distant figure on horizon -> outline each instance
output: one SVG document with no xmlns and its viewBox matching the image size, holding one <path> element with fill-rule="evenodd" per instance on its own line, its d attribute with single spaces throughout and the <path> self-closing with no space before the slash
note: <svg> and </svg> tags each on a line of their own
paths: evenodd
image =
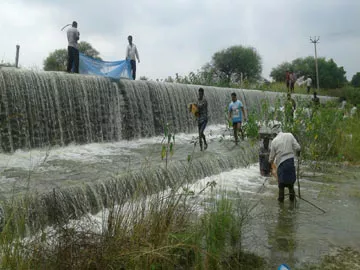
<svg viewBox="0 0 360 270">
<path fill-rule="evenodd" d="M 208 120 L 208 105 L 207 101 L 204 96 L 204 90 L 203 88 L 199 88 L 198 93 L 197 110 L 198 108 L 198 124 L 199 138 L 200 150 L 203 151 L 203 140 L 204 142 L 204 150 L 206 150 L 208 146 L 204 133 Z"/>
<path fill-rule="evenodd" d="M 291 71 L 290 74 L 290 92 L 293 93 L 294 93 L 294 89 L 295 83 L 297 79 L 297 77 L 295 73 Z"/>
<path fill-rule="evenodd" d="M 70 72 L 69 73 L 73 70 L 74 73 L 79 73 L 79 58 L 78 41 L 80 37 L 80 34 L 77 28 L 78 25 L 76 21 L 73 21 L 71 28 L 70 27 L 67 31 L 68 47 L 68 55 L 67 72 Z"/>
<path fill-rule="evenodd" d="M 313 105 L 316 109 L 320 104 L 320 101 L 318 97 L 317 96 L 317 92 L 314 92 L 313 95 L 313 100 L 312 98 Z"/>
<path fill-rule="evenodd" d="M 355 103 L 350 111 L 350 117 L 354 117 L 356 115 L 357 111 L 357 103 L 356 105 Z"/>
<path fill-rule="evenodd" d="M 312 80 L 310 76 L 308 76 L 307 80 L 306 78 L 307 93 L 308 95 L 310 92 L 310 91 L 312 84 Z"/>
<path fill-rule="evenodd" d="M 234 91 L 231 95 L 232 101 L 229 105 L 228 110 L 228 115 L 229 121 L 232 120 L 235 142 L 236 146 L 238 143 L 238 131 L 240 131 L 242 139 L 243 141 L 244 139 L 244 134 L 241 126 L 243 117 L 244 117 L 245 120 L 245 113 L 244 108 L 242 103 L 238 100 L 235 92 Z"/>
<path fill-rule="evenodd" d="M 138 51 L 136 46 L 132 41 L 133 39 L 131 35 L 129 35 L 128 38 L 129 45 L 127 46 L 126 55 L 126 60 L 130 60 L 131 67 L 132 73 L 132 77 L 134 81 L 136 78 L 136 60 L 137 58 L 139 64 L 140 62 Z"/>
<path fill-rule="evenodd" d="M 286 74 L 286 84 L 287 90 L 289 93 L 290 87 L 290 73 L 287 69 Z"/>
</svg>

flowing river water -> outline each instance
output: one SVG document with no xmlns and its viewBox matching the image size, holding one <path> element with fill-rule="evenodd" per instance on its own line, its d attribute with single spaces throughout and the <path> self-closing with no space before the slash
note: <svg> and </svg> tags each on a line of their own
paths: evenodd
<svg viewBox="0 0 360 270">
<path fill-rule="evenodd" d="M 232 142 L 224 126 L 219 125 L 208 127 L 206 134 L 209 140 L 209 148 L 204 152 L 200 152 L 198 147 L 193 144 L 196 134 L 177 134 L 173 157 L 169 161 L 169 166 L 180 166 L 181 162 L 187 158 L 188 154 L 193 154 L 194 161 L 202 161 L 193 168 L 205 172 L 211 171 L 205 168 L 210 166 L 214 167 L 212 173 L 195 175 L 191 189 L 200 190 L 209 182 L 216 181 L 219 192 L 226 191 L 229 197 L 240 195 L 244 201 L 257 206 L 254 212 L 254 217 L 246 228 L 244 246 L 255 253 L 268 258 L 274 267 L 283 263 L 294 266 L 306 262 L 316 262 L 324 255 L 339 247 L 349 247 L 360 250 L 360 214 L 358 210 L 360 199 L 359 189 L 360 169 L 335 167 L 330 174 L 314 174 L 305 165 L 301 165 L 301 195 L 326 211 L 323 213 L 304 201 L 299 201 L 295 206 L 288 201 L 281 205 L 277 203 L 277 186 L 274 179 L 260 176 L 258 163 L 256 162 L 258 145 L 253 145 L 246 141 L 237 146 Z M 1 154 L 1 176 L 0 195 L 4 198 L 29 191 L 51 192 L 54 188 L 66 190 L 70 193 L 83 199 L 78 190 L 74 193 L 72 187 L 99 182 L 106 186 L 106 178 L 109 181 L 126 170 L 138 171 L 150 167 L 165 168 L 165 161 L 161 160 L 161 136 L 152 138 L 112 143 L 77 145 L 47 149 L 36 149 L 29 151 L 17 151 L 12 154 Z M 248 162 L 241 165 L 232 162 L 232 155 L 243 155 L 245 152 Z M 176 179 L 180 179 L 183 172 L 179 168 L 179 172 L 173 171 Z M 93 213 L 101 223 L 102 213 L 96 214 L 96 208 Z M 159 190 L 165 189 L 170 183 L 165 183 Z M 103 196 L 99 193 L 94 192 L 93 196 Z M 73 200 L 69 194 L 64 199 Z M 66 212 L 69 208 L 62 206 Z M 213 161 L 221 159 L 221 163 Z M 76 201 L 71 202 L 76 206 Z"/>
<path fill-rule="evenodd" d="M 39 213 L 34 222 L 44 222 L 39 216 L 49 216 L 45 221 L 51 223 L 56 215 L 78 218 L 89 212 L 95 215 L 108 206 L 110 199 L 123 204 L 143 184 L 149 192 L 158 192 L 186 180 L 199 189 L 210 181 L 216 181 L 218 189 L 225 190 L 231 196 L 242 196 L 244 200 L 257 205 L 256 216 L 248 228 L 244 242 L 246 248 L 268 258 L 274 267 L 282 263 L 293 265 L 316 261 L 336 247 L 348 247 L 360 250 L 360 214 L 358 207 L 360 200 L 360 168 L 349 168 L 335 167 L 324 174 L 313 174 L 309 166 L 301 165 L 301 188 L 302 196 L 324 209 L 325 214 L 303 201 L 299 201 L 295 207 L 287 201 L 282 205 L 277 204 L 277 186 L 273 179 L 260 176 L 257 162 L 259 145 L 246 140 L 235 147 L 224 124 L 224 109 L 230 98 L 230 92 L 235 91 L 243 102 L 248 113 L 260 112 L 263 99 L 273 103 L 282 95 L 254 90 L 226 89 L 205 86 L 205 95 L 209 101 L 210 123 L 206 130 L 206 135 L 209 141 L 209 148 L 201 153 L 198 146 L 193 147 L 196 140 L 196 122 L 187 111 L 187 104 L 196 100 L 197 86 L 126 81 L 114 82 L 100 78 L 53 73 L 40 73 L 2 69 L 0 73 L 0 114 L 1 118 L 0 139 L 0 201 L 35 193 L 33 207 Z M 161 157 L 164 123 L 169 123 L 175 135 L 174 155 L 168 159 L 168 171 Z M 184 176 L 190 154 L 193 168 Z M 321 97 L 322 101 L 326 101 L 327 97 Z"/>
</svg>

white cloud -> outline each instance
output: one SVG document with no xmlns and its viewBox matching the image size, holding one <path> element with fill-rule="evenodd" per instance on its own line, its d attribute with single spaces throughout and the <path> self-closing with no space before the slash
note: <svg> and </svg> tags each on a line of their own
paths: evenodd
<svg viewBox="0 0 360 270">
<path fill-rule="evenodd" d="M 263 76 L 268 77 L 271 69 L 284 61 L 290 61 L 298 57 L 313 55 L 313 47 L 308 40 L 310 35 L 320 35 L 319 55 L 333 59 L 347 70 L 348 79 L 359 70 L 360 54 L 358 53 L 360 33 L 357 28 L 360 23 L 360 1 L 356 0 L 301 1 L 233 0 L 174 0 L 170 1 L 156 0 L 137 0 L 131 1 L 99 0 L 2 0 L 0 15 L 0 30 L 3 37 L 1 42 L 0 59 L 12 62 L 15 56 L 15 44 L 21 44 L 20 65 L 42 67 L 42 62 L 52 50 L 67 47 L 65 33 L 60 31 L 61 27 L 74 20 L 78 21 L 82 40 L 90 42 L 100 53 L 105 60 L 119 60 L 124 58 L 128 35 L 132 34 L 140 54 L 141 62 L 138 68 L 139 75 L 155 78 L 164 78 L 175 73 L 184 74 L 196 70 L 211 59 L 212 54 L 217 51 L 233 45 L 241 44 L 255 47 L 263 58 Z"/>
</svg>

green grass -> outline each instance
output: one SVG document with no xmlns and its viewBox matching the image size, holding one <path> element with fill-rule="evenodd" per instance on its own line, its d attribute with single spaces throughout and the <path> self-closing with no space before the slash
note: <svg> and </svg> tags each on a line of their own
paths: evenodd
<svg viewBox="0 0 360 270">
<path fill-rule="evenodd" d="M 315 170 L 319 169 L 318 165 L 324 161 L 339 162 L 347 162 L 351 164 L 358 164 L 360 161 L 360 127 L 359 123 L 360 117 L 359 111 L 354 117 L 349 117 L 350 105 L 345 108 L 345 110 L 340 110 L 336 102 L 328 102 L 316 108 L 306 100 L 300 97 L 294 97 L 297 104 L 296 116 L 292 122 L 286 120 L 284 113 L 279 109 L 285 102 L 285 95 L 273 104 L 275 111 L 269 112 L 270 104 L 267 100 L 262 101 L 262 108 L 260 112 L 255 112 L 249 115 L 249 121 L 251 130 L 254 130 L 253 125 L 259 121 L 265 121 L 276 120 L 281 122 L 283 131 L 293 133 L 298 140 L 302 148 L 301 156 L 303 160 L 311 161 Z M 257 132 L 251 131 L 247 135 L 257 139 Z"/>
<path fill-rule="evenodd" d="M 180 193 L 173 190 L 170 194 L 166 193 L 155 195 L 151 198 L 138 198 L 124 205 L 109 208 L 109 215 L 104 217 L 100 231 L 96 232 L 90 228 L 95 225 L 93 221 L 85 224 L 78 221 L 76 225 L 56 224 L 52 230 L 42 230 L 25 241 L 23 231 L 26 227 L 26 221 L 15 217 L 16 213 L 7 220 L 4 230 L 0 234 L 0 269 L 7 269 L 238 269 L 242 266 L 250 264 L 255 269 L 263 269 L 264 260 L 252 254 L 245 253 L 242 249 L 242 230 L 251 217 L 251 209 L 240 200 L 232 201 L 223 194 L 213 194 L 205 200 L 191 192 Z M 14 222 L 20 222 L 22 227 Z"/>
</svg>

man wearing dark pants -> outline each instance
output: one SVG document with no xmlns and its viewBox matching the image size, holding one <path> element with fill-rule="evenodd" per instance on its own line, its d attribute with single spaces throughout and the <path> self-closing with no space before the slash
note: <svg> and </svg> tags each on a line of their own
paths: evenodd
<svg viewBox="0 0 360 270">
<path fill-rule="evenodd" d="M 294 161 L 294 152 L 299 156 L 301 147 L 295 138 L 291 133 L 287 133 L 279 132 L 273 140 L 271 144 L 271 148 L 270 152 L 269 161 L 271 163 L 275 161 L 277 168 L 278 184 L 279 190 L 279 194 L 278 201 L 283 203 L 284 199 L 284 190 L 286 186 L 289 189 L 290 201 L 294 201 L 295 197 L 294 184 L 296 180 L 296 175 Z"/>
<path fill-rule="evenodd" d="M 199 93 L 197 105 L 198 111 L 198 122 L 199 136 L 200 150 L 203 151 L 203 141 L 204 143 L 204 150 L 206 150 L 208 146 L 204 133 L 204 131 L 206 127 L 208 119 L 208 105 L 207 101 L 204 96 L 204 90 L 203 88 L 199 88 Z"/>
<path fill-rule="evenodd" d="M 77 29 L 77 23 L 75 20 L 72 24 L 72 27 L 68 29 L 67 33 L 68 45 L 68 55 L 67 72 L 71 73 L 73 66 L 74 68 L 74 73 L 79 73 L 79 59 L 78 42 L 80 34 L 78 30 Z"/>
<path fill-rule="evenodd" d="M 132 73 L 132 77 L 134 81 L 136 78 L 136 60 L 137 58 L 139 64 L 140 62 L 138 51 L 136 45 L 132 43 L 132 35 L 128 36 L 128 40 L 129 44 L 127 48 L 126 55 L 126 60 L 130 60 L 131 67 Z"/>
</svg>

